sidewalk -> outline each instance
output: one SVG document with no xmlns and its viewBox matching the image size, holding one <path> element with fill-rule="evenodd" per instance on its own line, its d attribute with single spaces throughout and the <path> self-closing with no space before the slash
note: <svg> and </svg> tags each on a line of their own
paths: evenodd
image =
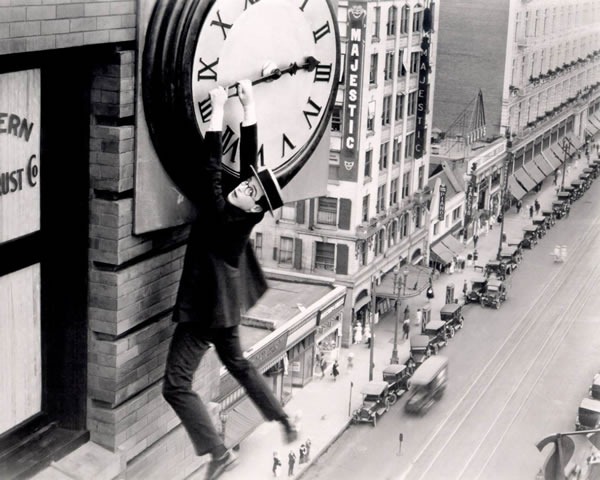
<svg viewBox="0 0 600 480">
<path fill-rule="evenodd" d="M 278 476 L 287 477 L 287 459 L 289 451 L 293 449 L 297 457 L 294 472 L 295 479 L 303 477 L 309 465 L 333 444 L 349 425 L 350 412 L 359 406 L 362 400 L 360 389 L 368 380 L 369 350 L 364 342 L 340 351 L 340 375 L 336 381 L 329 375 L 322 379 L 317 376 L 312 382 L 303 388 L 295 389 L 292 398 L 285 407 L 291 413 L 302 412 L 302 430 L 300 438 L 291 445 L 284 445 L 280 426 L 276 423 L 268 422 L 261 425 L 240 445 L 238 466 L 222 476 L 222 480 L 244 480 L 263 479 L 271 476 L 273 452 L 277 451 L 282 464 Z M 552 174 L 544 180 L 541 191 L 528 193 L 522 200 L 523 206 L 519 215 L 514 206 L 506 213 L 504 229 L 507 238 L 522 238 L 522 227 L 532 224 L 527 207 L 537 199 L 541 206 L 541 210 L 549 209 L 556 196 L 556 189 Z M 388 364 L 392 352 L 395 317 L 395 312 L 391 311 L 381 317 L 375 329 L 374 363 L 373 380 L 381 380 L 381 370 Z M 445 302 L 447 284 L 454 284 L 454 297 L 462 301 L 462 283 L 482 274 L 471 266 L 451 274 L 442 274 L 433 281 L 434 297 L 429 304 L 431 309 L 431 319 L 438 319 L 440 310 Z M 476 265 L 483 266 L 490 260 L 494 260 L 498 251 L 500 235 L 500 225 L 496 224 L 488 233 L 480 232 L 477 248 L 478 254 Z M 570 185 L 588 165 L 583 157 L 577 162 L 571 162 L 569 173 L 565 175 L 565 185 Z M 298 448 L 308 437 L 312 444 L 309 464 L 298 465 Z M 413 320 L 417 309 L 427 305 L 425 293 L 402 302 L 408 304 Z M 402 339 L 401 327 L 399 333 L 399 353 L 409 349 L 409 342 Z M 354 354 L 354 368 L 349 371 L 347 367 L 347 356 L 350 351 Z M 190 476 L 188 480 L 203 480 L 204 468 Z M 465 248 L 465 255 L 473 251 L 472 238 Z M 413 321 L 410 335 L 418 333 Z M 526 253 L 523 261 L 528 261 Z"/>
</svg>

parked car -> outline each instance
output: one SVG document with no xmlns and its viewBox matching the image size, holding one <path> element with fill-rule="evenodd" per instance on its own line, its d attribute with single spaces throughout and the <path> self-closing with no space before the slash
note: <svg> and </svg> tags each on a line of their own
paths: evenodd
<svg viewBox="0 0 600 480">
<path fill-rule="evenodd" d="M 556 218 L 559 219 L 563 218 L 568 212 L 570 208 L 568 201 L 560 200 L 555 200 L 552 204 L 553 211 L 555 215 Z"/>
<path fill-rule="evenodd" d="M 531 249 L 533 246 L 537 245 L 538 239 L 537 227 L 531 225 L 523 228 L 523 243 L 522 241 L 523 248 Z"/>
<path fill-rule="evenodd" d="M 410 370 L 405 364 L 391 364 L 386 366 L 382 372 L 383 380 L 387 382 L 389 386 L 388 391 L 388 404 L 393 405 L 408 389 L 408 382 L 411 377 L 412 372 Z"/>
<path fill-rule="evenodd" d="M 462 314 L 462 305 L 455 303 L 446 304 L 441 308 L 440 313 L 440 318 L 446 325 L 446 329 L 450 338 L 452 338 L 457 330 L 463 328 L 464 318 Z"/>
<path fill-rule="evenodd" d="M 363 397 L 362 405 L 354 411 L 352 417 L 352 423 L 372 422 L 374 427 L 377 422 L 377 418 L 389 410 L 389 384 L 385 381 L 370 381 L 360 390 Z"/>
<path fill-rule="evenodd" d="M 410 413 L 424 414 L 430 409 L 434 402 L 442 398 L 446 387 L 448 375 L 448 361 L 447 357 L 439 355 L 430 357 L 420 366 L 416 370 L 409 383 L 410 387 L 410 392 L 409 397 L 405 405 L 405 410 Z"/>
<path fill-rule="evenodd" d="M 585 398 L 581 401 L 575 423 L 576 431 L 596 429 L 600 428 L 600 401 L 592 398 Z"/>
<path fill-rule="evenodd" d="M 500 253 L 500 261 L 505 264 L 505 270 L 507 274 L 511 274 L 517 267 L 521 261 L 522 257 L 520 249 L 511 249 L 505 248 Z"/>
<path fill-rule="evenodd" d="M 487 278 L 484 276 L 477 276 L 471 280 L 471 288 L 468 292 L 465 297 L 465 303 L 479 303 L 482 295 L 485 291 L 487 286 Z"/>
<path fill-rule="evenodd" d="M 424 362 L 428 358 L 434 353 L 432 345 L 430 343 L 430 337 L 424 333 L 420 335 L 414 335 L 410 337 L 410 344 L 411 364 L 416 368 Z"/>
<path fill-rule="evenodd" d="M 485 266 L 484 274 L 487 278 L 494 277 L 504 280 L 507 274 L 507 266 L 504 262 L 496 260 L 492 260 L 487 262 Z"/>
<path fill-rule="evenodd" d="M 488 281 L 487 288 L 485 294 L 481 298 L 481 305 L 485 307 L 488 306 L 493 307 L 499 309 L 501 304 L 506 300 L 507 296 L 506 289 L 506 285 L 504 281 L 497 279 L 491 279 Z"/>
<path fill-rule="evenodd" d="M 429 337 L 429 345 L 431 346 L 433 354 L 437 354 L 440 348 L 444 347 L 447 343 L 447 340 L 449 336 L 449 327 L 444 321 L 440 320 L 430 320 L 422 329 L 423 333 Z"/>
</svg>

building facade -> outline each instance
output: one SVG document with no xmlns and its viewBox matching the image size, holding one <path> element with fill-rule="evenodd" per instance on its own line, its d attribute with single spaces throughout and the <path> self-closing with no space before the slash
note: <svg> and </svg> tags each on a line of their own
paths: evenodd
<svg viewBox="0 0 600 480">
<path fill-rule="evenodd" d="M 535 191 L 543 180 L 554 173 L 573 155 L 585 153 L 587 140 L 598 130 L 594 116 L 599 109 L 600 6 L 595 2 L 583 0 L 520 0 L 483 2 L 447 0 L 441 5 L 438 75 L 446 80 L 435 93 L 434 120 L 441 132 L 450 131 L 455 120 L 480 89 L 483 93 L 485 112 L 485 132 L 470 131 L 454 141 L 464 146 L 462 156 L 465 160 L 465 190 L 471 188 L 472 195 L 466 195 L 466 211 L 476 204 L 475 216 L 465 218 L 465 228 L 473 230 L 472 221 L 477 218 L 477 209 L 491 215 L 499 213 L 500 192 L 494 195 L 490 186 L 506 183 L 509 193 L 506 198 L 510 201 L 522 199 L 530 192 Z M 505 154 L 495 155 L 496 161 L 486 167 L 491 170 L 491 184 L 480 175 L 480 161 L 474 176 L 467 166 L 475 161 L 473 145 L 466 136 L 472 134 L 478 135 L 478 139 L 489 144 L 499 138 L 504 138 L 507 146 Z"/>
<path fill-rule="evenodd" d="M 342 342 L 346 346 L 351 343 L 353 322 L 361 321 L 363 325 L 370 307 L 373 278 L 377 282 L 399 265 L 423 264 L 428 248 L 428 186 L 432 98 L 434 90 L 437 18 L 434 1 L 339 1 L 338 16 L 343 45 L 343 69 L 332 125 L 327 195 L 286 205 L 279 212 L 270 224 L 266 222 L 255 231 L 254 245 L 266 265 L 285 270 L 335 275 L 336 281 L 348 288 L 348 300 L 345 309 Z M 388 308 L 388 303 L 383 298 L 378 304 L 378 311 Z M 427 281 L 427 274 L 423 273 L 421 281 Z"/>
</svg>

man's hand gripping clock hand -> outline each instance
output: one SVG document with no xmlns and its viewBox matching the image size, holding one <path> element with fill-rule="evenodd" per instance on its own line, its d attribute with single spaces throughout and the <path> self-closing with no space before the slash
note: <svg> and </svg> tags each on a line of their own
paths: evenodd
<svg viewBox="0 0 600 480">
<path fill-rule="evenodd" d="M 246 78 L 238 82 L 237 87 L 237 93 L 243 108 L 244 115 L 242 123 L 243 126 L 248 126 L 256 123 L 256 115 L 252 82 Z"/>
<path fill-rule="evenodd" d="M 211 103 L 212 111 L 208 129 L 208 131 L 221 131 L 223 127 L 224 110 L 224 106 L 228 98 L 227 92 L 224 88 L 219 86 L 213 89 L 209 93 Z"/>
</svg>

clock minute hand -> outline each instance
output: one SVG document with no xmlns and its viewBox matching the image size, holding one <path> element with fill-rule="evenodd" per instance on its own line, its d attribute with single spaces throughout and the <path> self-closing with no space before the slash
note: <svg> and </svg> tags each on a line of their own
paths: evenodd
<svg viewBox="0 0 600 480">
<path fill-rule="evenodd" d="M 300 70 L 305 70 L 309 72 L 313 71 L 320 63 L 316 58 L 309 55 L 300 66 L 295 62 L 291 64 L 287 67 L 282 69 L 276 68 L 256 80 L 252 81 L 252 85 L 273 81 L 278 79 L 285 74 L 295 75 Z M 228 91 L 232 91 L 228 94 L 228 99 L 237 95 L 237 83 L 228 87 Z"/>
</svg>

